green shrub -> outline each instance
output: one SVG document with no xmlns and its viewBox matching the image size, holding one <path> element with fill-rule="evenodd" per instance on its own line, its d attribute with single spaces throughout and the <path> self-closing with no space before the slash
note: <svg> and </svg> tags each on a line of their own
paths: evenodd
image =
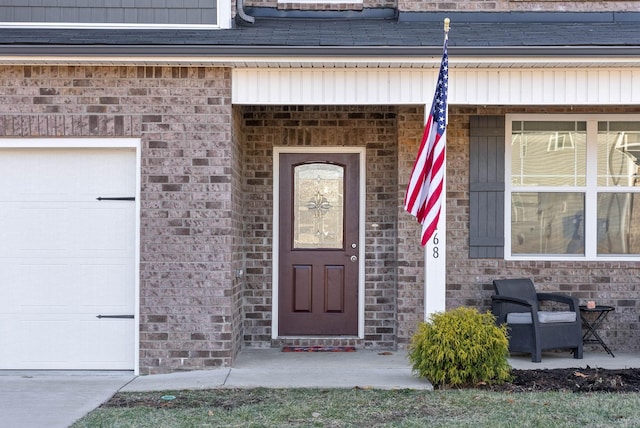
<svg viewBox="0 0 640 428">
<path fill-rule="evenodd" d="M 508 363 L 508 343 L 506 325 L 497 326 L 493 315 L 489 312 L 482 314 L 471 308 L 461 307 L 453 310 L 433 314 L 428 321 L 420 324 L 417 332 L 413 335 L 409 349 L 409 357 L 414 371 L 421 377 L 427 378 L 435 387 L 456 386 L 468 384 L 474 385 L 481 382 L 490 383 L 500 383 L 510 380 L 510 367 Z"/>
</svg>

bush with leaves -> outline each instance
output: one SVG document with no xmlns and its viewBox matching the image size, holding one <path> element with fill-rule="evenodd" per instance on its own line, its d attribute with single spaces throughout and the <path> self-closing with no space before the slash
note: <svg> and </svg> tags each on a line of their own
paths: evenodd
<svg viewBox="0 0 640 428">
<path fill-rule="evenodd" d="M 493 315 L 489 312 L 482 314 L 475 309 L 466 307 L 460 307 L 449 311 L 432 314 L 428 321 L 420 324 L 417 332 L 413 335 L 409 349 L 409 358 L 414 371 L 421 377 L 427 378 L 435 387 L 474 385 L 482 382 L 492 384 L 502 383 L 511 379 L 510 368 L 508 361 L 508 343 L 506 325 L 497 326 Z"/>
</svg>

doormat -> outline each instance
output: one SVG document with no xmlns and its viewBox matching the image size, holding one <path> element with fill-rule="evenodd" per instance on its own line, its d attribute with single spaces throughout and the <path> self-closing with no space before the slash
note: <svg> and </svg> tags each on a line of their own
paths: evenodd
<svg viewBox="0 0 640 428">
<path fill-rule="evenodd" d="M 355 352 L 356 348 L 352 346 L 285 346 L 282 348 L 282 352 Z"/>
</svg>

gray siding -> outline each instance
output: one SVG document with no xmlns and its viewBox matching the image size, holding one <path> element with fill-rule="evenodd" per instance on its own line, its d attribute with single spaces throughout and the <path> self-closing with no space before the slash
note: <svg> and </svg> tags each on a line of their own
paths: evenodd
<svg viewBox="0 0 640 428">
<path fill-rule="evenodd" d="M 470 218 L 470 233 L 469 258 L 504 258 L 504 159 L 505 121 L 503 116 L 475 116 L 470 118 L 470 204 L 469 208 Z"/>
<path fill-rule="evenodd" d="M 80 23 L 103 24 L 152 24 L 213 25 L 217 24 L 217 0 L 0 0 L 0 22 L 27 23 L 31 22 L 36 23 Z"/>
</svg>

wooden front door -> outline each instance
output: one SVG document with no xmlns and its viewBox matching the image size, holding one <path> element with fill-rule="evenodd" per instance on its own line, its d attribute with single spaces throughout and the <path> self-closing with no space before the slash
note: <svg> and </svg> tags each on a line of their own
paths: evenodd
<svg viewBox="0 0 640 428">
<path fill-rule="evenodd" d="M 279 204 L 279 335 L 357 335 L 358 331 L 359 213 L 359 167 L 359 153 L 281 153 L 280 158 L 279 180 L 280 185 Z"/>
</svg>

